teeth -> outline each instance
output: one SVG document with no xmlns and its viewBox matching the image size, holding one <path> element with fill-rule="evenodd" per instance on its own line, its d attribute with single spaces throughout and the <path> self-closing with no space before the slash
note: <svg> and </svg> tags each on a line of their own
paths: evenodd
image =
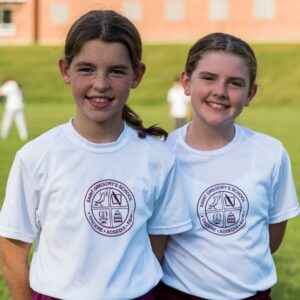
<svg viewBox="0 0 300 300">
<path fill-rule="evenodd" d="M 107 99 L 105 98 L 95 98 L 95 101 L 98 103 L 103 103 L 107 101 Z"/>
<path fill-rule="evenodd" d="M 222 104 L 214 103 L 210 103 L 210 105 L 211 107 L 221 109 L 226 108 L 226 106 Z"/>
</svg>

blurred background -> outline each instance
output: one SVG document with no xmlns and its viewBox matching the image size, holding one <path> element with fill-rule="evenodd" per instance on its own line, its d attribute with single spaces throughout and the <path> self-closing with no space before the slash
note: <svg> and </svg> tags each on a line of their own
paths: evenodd
<svg viewBox="0 0 300 300">
<path fill-rule="evenodd" d="M 300 40 L 300 0 L 294 0 L 105 0 L 101 1 L 87 0 L 83 1 L 77 0 L 8 0 L 0 2 L 0 44 L 58 44 L 63 42 L 66 33 L 71 23 L 87 10 L 94 9 L 113 9 L 126 16 L 133 21 L 139 30 L 145 42 L 163 43 L 178 42 L 190 42 L 210 32 L 220 31 L 232 33 L 250 41 L 274 41 L 279 42 Z"/>
<path fill-rule="evenodd" d="M 105 0 L 101 1 L 85 0 L 0 0 L 0 81 L 6 77 L 16 78 L 23 88 L 25 112 L 30 140 L 56 125 L 67 122 L 74 115 L 74 106 L 69 87 L 61 81 L 57 61 L 63 54 L 63 45 L 66 34 L 72 22 L 85 12 L 92 9 L 113 9 L 131 19 L 140 31 L 144 45 L 143 61 L 147 64 L 147 71 L 139 88 L 132 92 L 129 104 L 144 120 L 145 126 L 157 123 L 169 131 L 173 131 L 173 121 L 168 111 L 167 92 L 172 85 L 173 78 L 182 72 L 189 47 L 199 38 L 209 33 L 220 31 L 236 35 L 249 42 L 256 52 L 258 63 L 258 94 L 237 121 L 251 128 L 271 135 L 281 140 L 290 154 L 298 196 L 300 189 L 300 140 L 299 136 L 300 116 L 300 0 Z M 298 300 L 300 293 L 300 262 L 299 258 L 300 236 L 300 217 L 289 221 L 285 239 L 280 249 L 274 256 L 278 273 L 278 282 L 272 291 L 273 300 Z M 7 178 L 16 151 L 25 144 L 20 140 L 15 126 L 12 126 L 7 140 L 0 140 L 0 207 L 4 197 Z M 0 272 L 0 300 L 10 300 L 6 286 Z M 3 114 L 5 99 L 0 100 L 0 120 Z"/>
</svg>

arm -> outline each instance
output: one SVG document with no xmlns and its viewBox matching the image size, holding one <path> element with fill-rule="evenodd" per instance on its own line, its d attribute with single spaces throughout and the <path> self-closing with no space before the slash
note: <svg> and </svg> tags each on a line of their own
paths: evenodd
<svg viewBox="0 0 300 300">
<path fill-rule="evenodd" d="M 164 235 L 149 235 L 152 248 L 153 251 L 159 262 L 162 262 L 164 251 L 167 245 L 169 236 Z"/>
<path fill-rule="evenodd" d="M 13 300 L 32 300 L 32 291 L 29 284 L 29 265 L 28 258 L 31 244 L 16 240 L 0 237 L 0 261 L 4 277 Z"/>
<path fill-rule="evenodd" d="M 275 251 L 277 251 L 280 246 L 284 236 L 287 224 L 287 221 L 283 221 L 283 222 L 275 224 L 269 224 L 269 228 L 270 244 L 271 253 L 275 253 Z"/>
</svg>

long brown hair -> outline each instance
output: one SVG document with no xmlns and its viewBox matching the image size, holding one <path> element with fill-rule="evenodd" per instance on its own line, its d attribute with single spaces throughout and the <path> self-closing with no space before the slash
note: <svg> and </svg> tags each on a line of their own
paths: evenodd
<svg viewBox="0 0 300 300">
<path fill-rule="evenodd" d="M 94 10 L 88 12 L 79 18 L 71 27 L 67 35 L 64 51 L 65 58 L 68 64 L 70 65 L 75 55 L 79 53 L 83 45 L 88 41 L 94 39 L 98 39 L 105 42 L 115 42 L 122 43 L 127 48 L 130 58 L 132 66 L 135 71 L 141 62 L 142 54 L 142 42 L 138 31 L 132 22 L 125 17 L 111 10 Z M 147 135 L 166 138 L 168 134 L 165 130 L 155 125 L 145 128 L 141 119 L 128 105 L 124 105 L 122 113 L 122 118 L 132 127 L 137 130 L 139 137 L 143 138 Z"/>
</svg>

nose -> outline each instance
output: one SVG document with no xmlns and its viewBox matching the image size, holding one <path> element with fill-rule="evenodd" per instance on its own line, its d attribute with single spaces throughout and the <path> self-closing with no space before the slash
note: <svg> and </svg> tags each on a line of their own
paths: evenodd
<svg viewBox="0 0 300 300">
<path fill-rule="evenodd" d="M 96 90 L 100 91 L 104 91 L 108 89 L 110 85 L 110 82 L 109 77 L 105 74 L 99 73 L 95 75 L 93 79 L 93 86 Z"/>
<path fill-rule="evenodd" d="M 226 83 L 219 81 L 221 82 L 216 82 L 215 85 L 214 92 L 214 96 L 215 96 L 219 98 L 227 98 L 228 95 Z"/>
</svg>

